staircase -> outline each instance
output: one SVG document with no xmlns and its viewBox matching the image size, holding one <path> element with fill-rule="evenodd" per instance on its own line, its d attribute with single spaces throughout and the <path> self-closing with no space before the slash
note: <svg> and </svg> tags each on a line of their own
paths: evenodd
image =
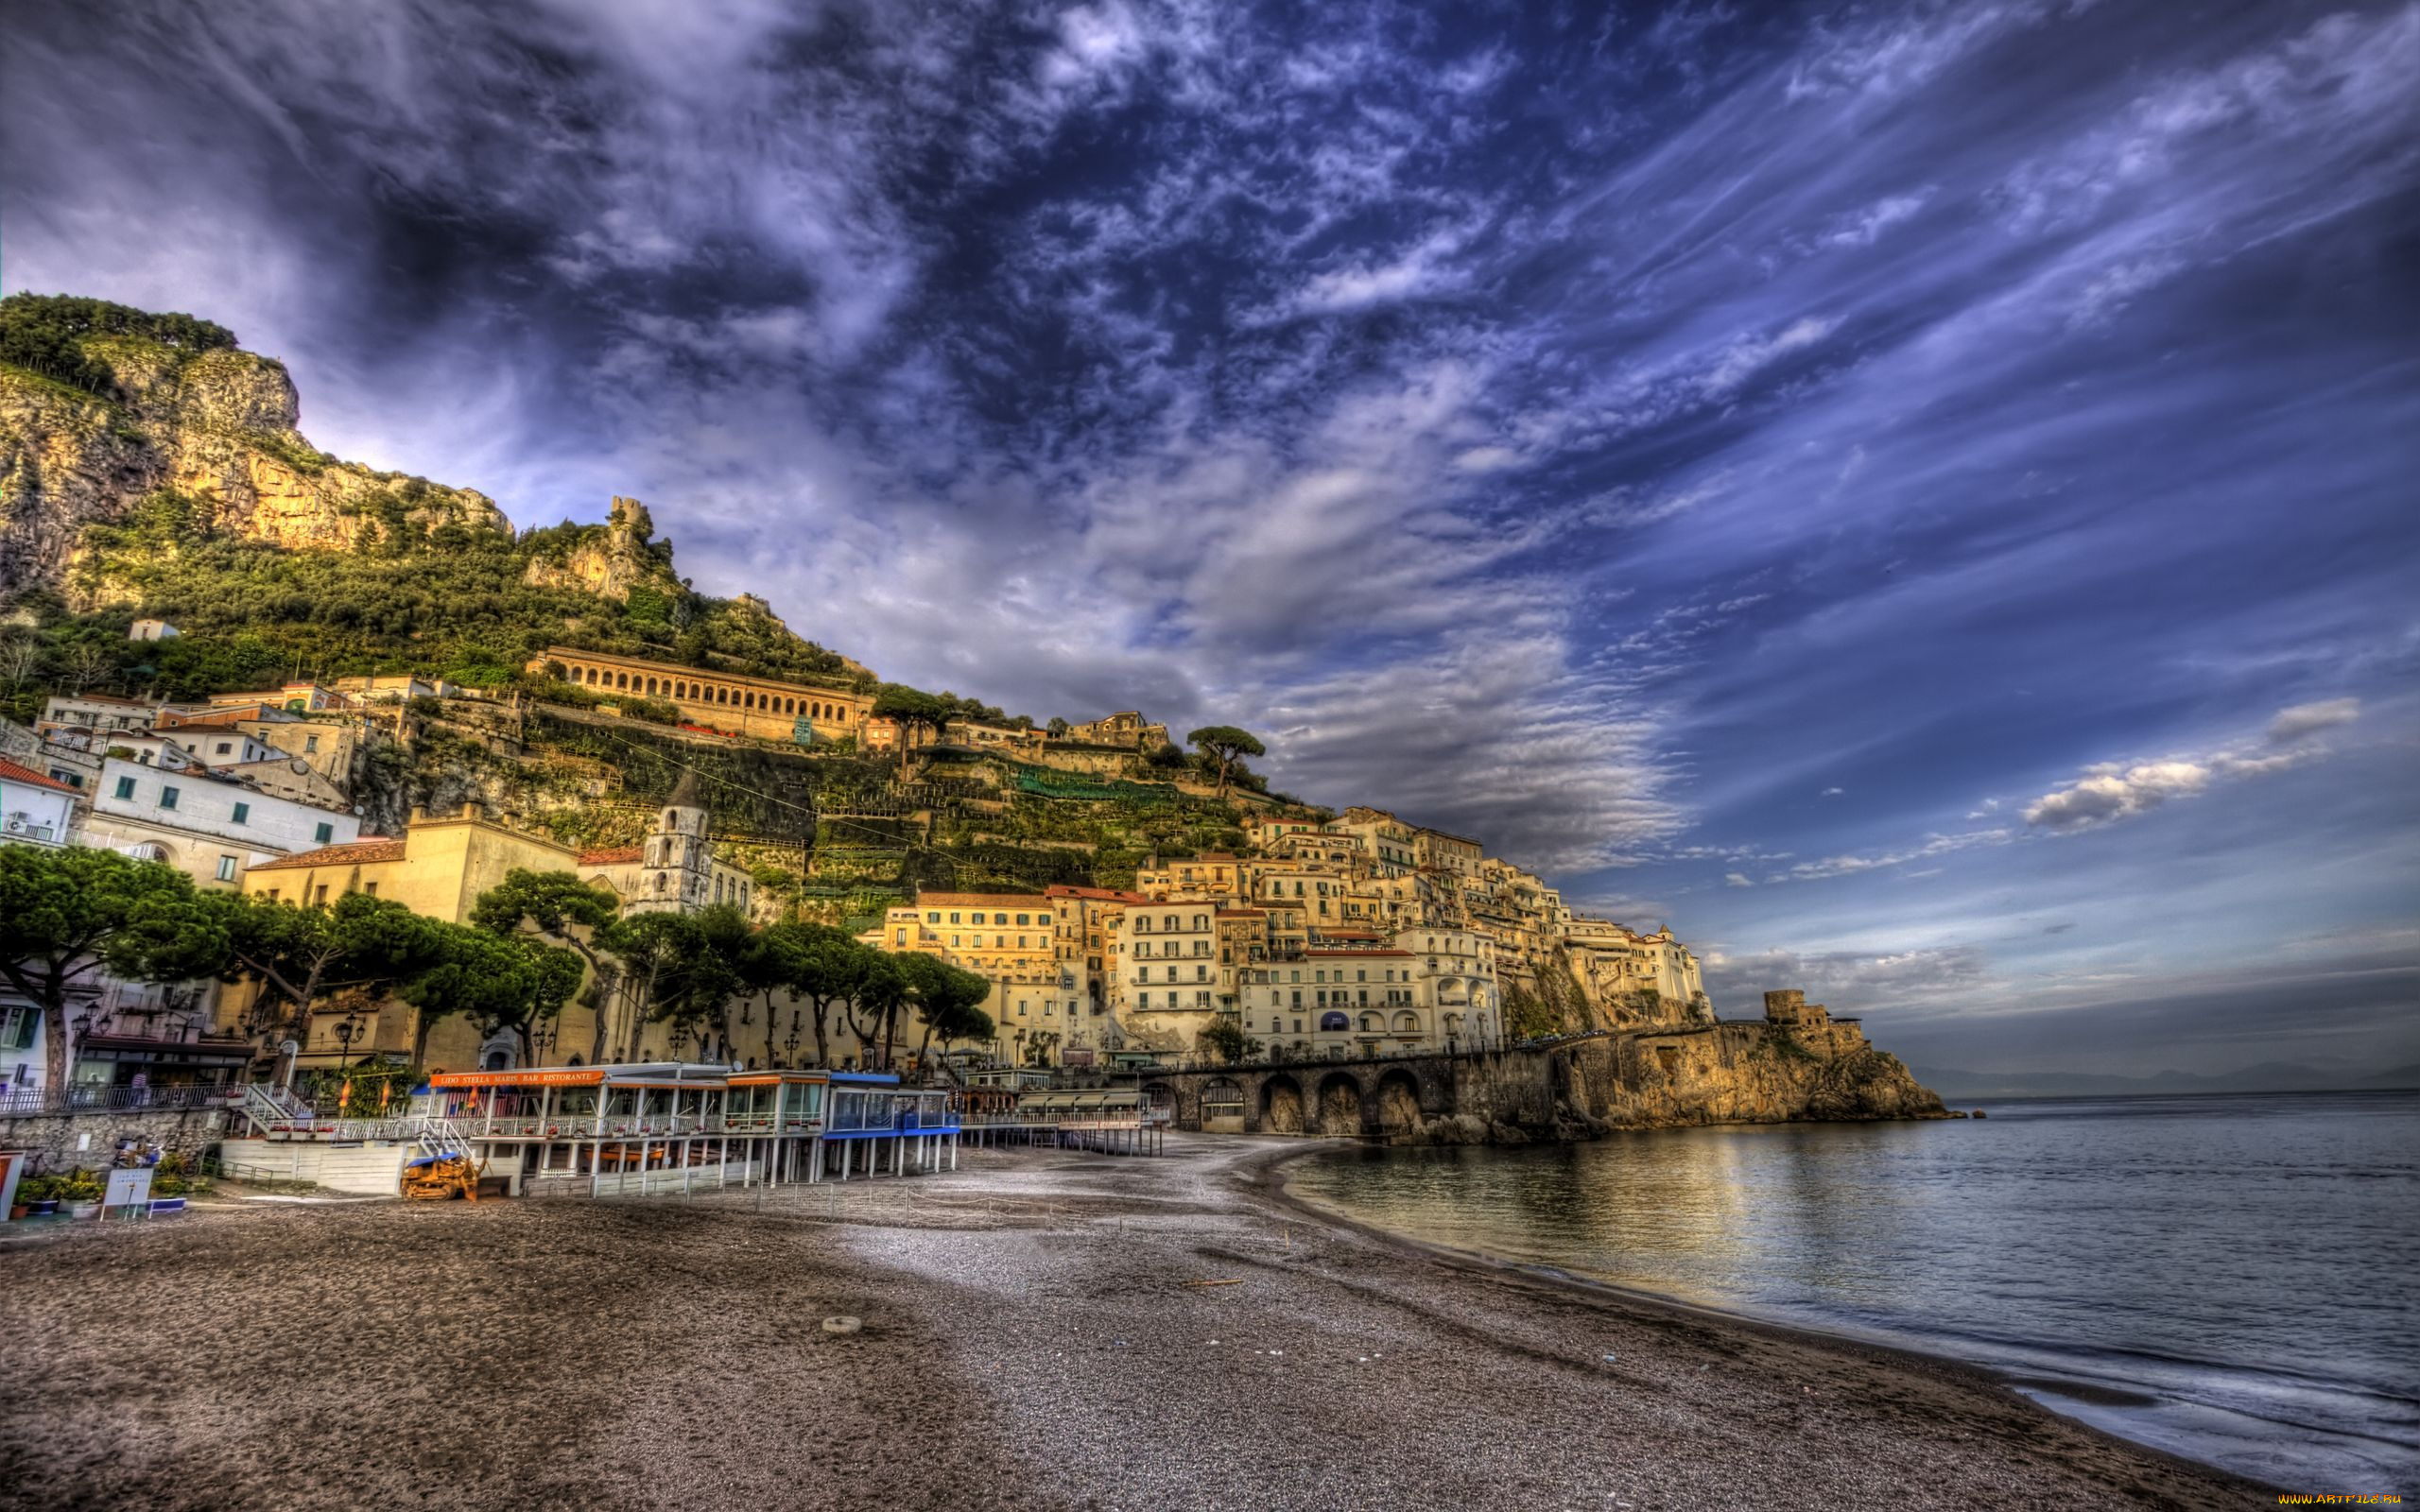
<svg viewBox="0 0 2420 1512">
<path fill-rule="evenodd" d="M 259 1083 L 245 1085 L 240 1109 L 265 1138 L 294 1132 L 297 1125 L 308 1126 L 314 1116 L 310 1107 L 285 1089 Z"/>
<path fill-rule="evenodd" d="M 450 1121 L 435 1118 L 420 1120 L 419 1147 L 424 1154 L 441 1158 L 457 1157 L 467 1161 L 475 1159 L 474 1151 Z"/>
</svg>

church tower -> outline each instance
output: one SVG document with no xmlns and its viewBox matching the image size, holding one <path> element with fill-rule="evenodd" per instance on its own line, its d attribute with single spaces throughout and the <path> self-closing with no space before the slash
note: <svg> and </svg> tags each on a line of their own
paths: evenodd
<svg viewBox="0 0 2420 1512">
<path fill-rule="evenodd" d="M 706 834 L 707 812 L 693 772 L 683 769 L 654 830 L 644 842 L 637 891 L 627 906 L 628 913 L 667 912 L 693 913 L 704 908 L 709 902 L 711 845 Z"/>
</svg>

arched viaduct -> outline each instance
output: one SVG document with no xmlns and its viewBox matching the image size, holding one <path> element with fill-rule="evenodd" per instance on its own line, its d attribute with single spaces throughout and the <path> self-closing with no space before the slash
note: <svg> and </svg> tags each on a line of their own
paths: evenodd
<svg viewBox="0 0 2420 1512">
<path fill-rule="evenodd" d="M 1213 1070 L 1147 1074 L 1142 1082 L 1146 1096 L 1173 1105 L 1177 1127 L 1210 1131 L 1382 1137 L 1406 1132 L 1422 1123 L 1459 1111 L 1458 1073 L 1463 1060 L 1442 1055 L 1234 1067 Z"/>
</svg>

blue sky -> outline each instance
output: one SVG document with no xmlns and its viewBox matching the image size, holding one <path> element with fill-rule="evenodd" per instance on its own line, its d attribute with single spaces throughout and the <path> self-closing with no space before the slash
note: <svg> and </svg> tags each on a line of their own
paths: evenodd
<svg viewBox="0 0 2420 1512">
<path fill-rule="evenodd" d="M 27 5 L 0 69 L 9 107 L 0 282 L 200 313 L 294 368 L 311 438 L 339 454 L 486 490 L 521 523 L 599 518 L 614 492 L 645 498 L 701 589 L 764 593 L 795 627 L 900 679 L 1078 719 L 1120 707 L 1262 730 L 1280 786 L 1326 802 L 1368 801 L 1485 838 L 1589 906 L 1697 943 L 1725 1012 L 1766 986 L 1806 985 L 1928 1065 L 2143 1071 L 2295 1059 L 2359 1070 L 2420 1059 L 2413 670 L 2419 662 L 2420 7 L 2001 3 L 1849 8 L 1178 5 L 318 4 L 240 0 L 210 7 Z"/>
</svg>

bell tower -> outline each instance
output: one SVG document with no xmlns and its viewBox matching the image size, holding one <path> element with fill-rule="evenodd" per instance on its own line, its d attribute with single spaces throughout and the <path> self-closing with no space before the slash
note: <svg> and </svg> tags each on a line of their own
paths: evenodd
<svg viewBox="0 0 2420 1512">
<path fill-rule="evenodd" d="M 706 833 L 707 812 L 693 773 L 684 768 L 654 828 L 644 843 L 637 892 L 629 904 L 627 912 L 695 912 L 707 906 L 711 845 Z"/>
</svg>

